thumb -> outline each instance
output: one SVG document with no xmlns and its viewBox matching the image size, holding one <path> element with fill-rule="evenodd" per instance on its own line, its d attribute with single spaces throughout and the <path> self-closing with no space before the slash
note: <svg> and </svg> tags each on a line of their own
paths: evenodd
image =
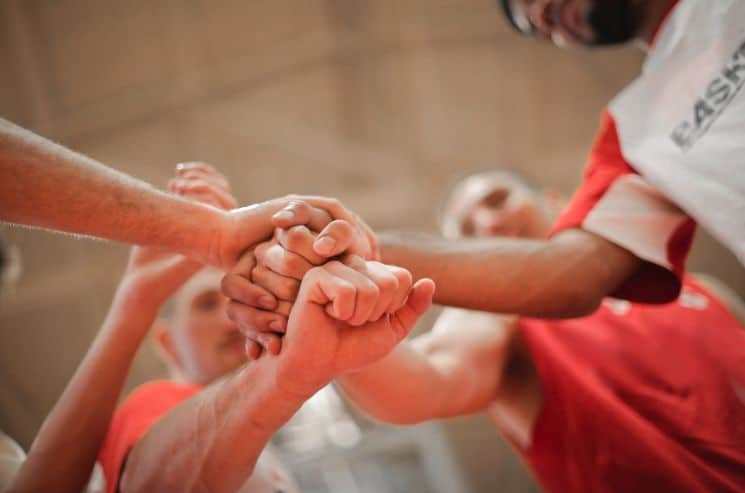
<svg viewBox="0 0 745 493">
<path fill-rule="evenodd" d="M 319 231 L 331 222 L 333 218 L 324 210 L 312 206 L 306 202 L 301 200 L 290 200 L 287 205 L 273 215 L 272 222 L 277 228 L 288 229 L 293 226 L 300 225 L 305 225 L 313 231 Z"/>
<path fill-rule="evenodd" d="M 435 283 L 431 279 L 423 278 L 416 282 L 409 294 L 406 304 L 391 316 L 391 325 L 396 332 L 398 337 L 402 339 L 411 331 L 418 320 L 431 306 L 433 297 L 435 290 Z"/>
<path fill-rule="evenodd" d="M 332 257 L 345 252 L 353 245 L 355 237 L 355 232 L 353 226 L 348 222 L 344 220 L 335 220 L 330 223 L 320 232 L 313 245 L 313 250 L 319 255 L 326 257 Z"/>
</svg>

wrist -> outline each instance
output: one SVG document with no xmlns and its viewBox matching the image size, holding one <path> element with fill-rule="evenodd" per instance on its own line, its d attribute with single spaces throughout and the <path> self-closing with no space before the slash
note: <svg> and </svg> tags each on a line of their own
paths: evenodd
<svg viewBox="0 0 745 493">
<path fill-rule="evenodd" d="M 263 432 L 271 436 L 277 429 L 285 424 L 294 414 L 315 392 L 300 392 L 293 386 L 285 385 L 286 381 L 279 358 L 266 355 L 258 360 L 249 363 L 238 372 L 233 380 L 241 396 L 256 401 L 258 411 L 253 414 L 251 421 L 259 432 Z M 237 398 L 233 395 L 226 404 L 230 406 L 235 406 Z"/>
<path fill-rule="evenodd" d="M 270 239 L 274 231 L 274 225 L 272 221 L 272 216 L 286 205 L 287 199 L 275 199 L 259 203 L 225 212 L 210 246 L 210 263 L 227 270 L 233 267 L 243 253 L 260 242 Z"/>
<path fill-rule="evenodd" d="M 285 396 L 288 400 L 292 400 L 304 402 L 314 395 L 318 391 L 333 381 L 334 377 L 333 372 L 329 371 L 321 371 L 317 368 L 313 368 L 313 365 L 302 364 L 292 361 L 292 358 L 287 355 L 282 354 L 279 356 L 271 358 L 276 361 L 275 382 L 275 387 L 279 393 Z"/>
<path fill-rule="evenodd" d="M 210 210 L 199 233 L 194 235 L 196 239 L 195 251 L 188 255 L 206 264 L 218 267 L 224 267 L 224 247 L 236 233 L 234 222 L 231 217 L 230 212 L 211 207 L 204 207 Z"/>
</svg>

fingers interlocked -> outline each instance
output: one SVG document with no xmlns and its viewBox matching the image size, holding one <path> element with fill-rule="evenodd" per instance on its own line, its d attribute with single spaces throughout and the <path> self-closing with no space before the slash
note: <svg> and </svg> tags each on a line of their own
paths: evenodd
<svg viewBox="0 0 745 493">
<path fill-rule="evenodd" d="M 285 330 L 292 304 L 297 297 L 303 277 L 315 266 L 326 264 L 325 269 L 340 279 L 347 279 L 353 288 L 354 299 L 328 304 L 325 311 L 335 319 L 352 327 L 359 326 L 395 312 L 404 306 L 412 285 L 412 276 L 404 269 L 361 258 L 348 252 L 354 251 L 360 234 L 368 235 L 363 228 L 352 226 L 348 221 L 339 219 L 328 222 L 325 218 L 317 222 L 313 212 L 318 209 L 301 200 L 291 200 L 288 206 L 274 216 L 275 224 L 288 226 L 276 228 L 273 238 L 259 245 L 245 255 L 232 271 L 223 280 L 223 292 L 232 299 L 227 313 L 241 328 L 247 339 L 247 352 L 252 359 L 260 356 L 264 349 L 278 355 L 281 348 L 281 336 Z M 322 206 L 335 206 L 322 202 Z"/>
</svg>

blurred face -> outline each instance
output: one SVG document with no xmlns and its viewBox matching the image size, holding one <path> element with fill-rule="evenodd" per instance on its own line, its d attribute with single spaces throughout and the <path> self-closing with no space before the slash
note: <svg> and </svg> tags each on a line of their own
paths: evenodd
<svg viewBox="0 0 745 493">
<path fill-rule="evenodd" d="M 530 238 L 543 238 L 547 236 L 551 226 L 552 216 L 546 206 L 543 196 L 512 177 L 498 173 L 471 176 L 457 187 L 449 202 L 445 220 L 445 227 L 453 231 L 456 226 L 459 230 L 455 234 L 446 232 L 447 236 L 468 237 L 506 236 Z"/>
<path fill-rule="evenodd" d="M 238 329 L 237 325 L 226 316 L 227 298 L 222 295 L 219 288 L 222 273 L 213 269 L 205 269 L 199 273 L 184 286 L 175 299 L 173 313 L 170 320 L 169 337 L 171 358 L 181 374 L 190 382 L 202 385 L 207 384 L 220 377 L 235 370 L 247 361 L 245 353 L 245 339 Z"/>
<path fill-rule="evenodd" d="M 507 9 L 513 23 L 523 33 L 550 40 L 558 46 L 583 45 L 588 46 L 618 44 L 628 42 L 636 36 L 640 28 L 644 2 L 640 0 L 507 0 Z"/>
</svg>

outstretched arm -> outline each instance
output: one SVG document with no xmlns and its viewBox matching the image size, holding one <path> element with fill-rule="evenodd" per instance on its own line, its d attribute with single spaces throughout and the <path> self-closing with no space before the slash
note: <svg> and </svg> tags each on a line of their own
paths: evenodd
<svg viewBox="0 0 745 493">
<path fill-rule="evenodd" d="M 555 318 L 582 316 L 593 312 L 604 298 L 623 284 L 641 265 L 641 260 L 627 250 L 591 233 L 576 228 L 559 233 L 548 241 L 513 238 L 495 238 L 456 240 L 414 235 L 381 234 L 377 245 L 384 262 L 402 266 L 411 271 L 415 278 L 431 277 L 439 286 L 435 301 L 440 304 L 496 313 L 508 313 Z M 234 268 L 224 293 L 236 302 L 235 319 L 244 328 L 252 326 L 260 331 L 268 331 L 267 322 L 274 321 L 281 324 L 283 312 L 269 313 L 250 299 L 251 284 L 259 284 L 286 301 L 292 301 L 294 290 L 287 288 L 302 278 L 303 270 L 322 259 L 342 252 L 355 236 L 355 223 L 365 224 L 332 199 L 303 197 L 305 201 L 316 207 L 322 207 L 341 219 L 333 222 L 317 235 L 306 228 L 299 228 L 275 219 L 275 223 L 281 228 L 275 235 L 276 245 L 259 252 L 264 258 L 258 260 L 263 267 L 253 275 L 249 272 L 254 264 L 248 262 L 248 268 L 242 268 L 240 263 Z M 336 249 L 328 250 L 329 241 Z"/>
<path fill-rule="evenodd" d="M 338 375 L 367 365 L 386 355 L 411 329 L 418 318 L 430 305 L 433 288 L 431 281 L 422 280 L 410 290 L 410 278 L 400 270 L 379 265 L 357 264 L 354 269 L 335 261 L 308 272 L 289 318 L 283 352 L 278 357 L 264 356 L 178 406 L 159 420 L 132 449 L 126 462 L 120 491 L 195 491 L 234 492 L 252 473 L 256 460 L 272 434 L 290 418 L 308 398 Z M 395 286 L 388 281 L 394 277 L 402 281 Z"/>
<path fill-rule="evenodd" d="M 518 313 L 523 315 L 557 318 L 582 316 L 593 312 L 605 296 L 609 295 L 634 273 L 641 261 L 628 251 L 592 233 L 575 229 L 565 231 L 548 240 L 533 240 L 513 238 L 496 238 L 465 240 L 448 240 L 428 237 L 408 238 L 393 234 L 380 235 L 382 257 L 384 261 L 403 266 L 411 271 L 415 278 L 423 276 L 430 277 L 440 286 L 435 303 L 497 313 Z"/>
<path fill-rule="evenodd" d="M 130 366 L 138 349 L 157 316 L 161 306 L 188 278 L 201 268 L 201 264 L 181 256 L 136 246 L 131 253 L 129 264 L 101 330 L 59 400 L 44 422 L 23 465 L 13 483 L 12 492 L 45 492 L 50 491 L 80 493 L 88 481 Z M 187 196 L 220 207 L 229 208 L 235 204 L 221 175 L 209 167 L 202 165 L 202 170 L 193 172 L 189 178 L 179 178 L 171 182 L 171 189 L 179 189 Z"/>
<path fill-rule="evenodd" d="M 336 380 L 348 398 L 361 409 L 376 419 L 393 424 L 411 424 L 433 419 L 447 418 L 481 411 L 494 400 L 502 384 L 508 362 L 513 355 L 513 344 L 516 333 L 516 322 L 514 317 L 455 309 L 445 309 L 431 331 L 398 346 L 388 357 L 360 371 L 344 375 Z"/>
<path fill-rule="evenodd" d="M 244 250 L 270 236 L 273 228 L 271 216 L 292 201 L 289 197 L 274 200 L 228 212 L 203 204 L 196 203 L 162 192 L 139 180 L 108 167 L 0 118 L 0 221 L 8 222 L 148 246 L 155 246 L 183 254 L 225 269 L 230 268 Z M 327 214 L 316 209 L 311 220 L 320 229 L 332 219 Z M 193 168 L 188 163 L 178 172 L 183 177 L 188 177 Z"/>
</svg>

